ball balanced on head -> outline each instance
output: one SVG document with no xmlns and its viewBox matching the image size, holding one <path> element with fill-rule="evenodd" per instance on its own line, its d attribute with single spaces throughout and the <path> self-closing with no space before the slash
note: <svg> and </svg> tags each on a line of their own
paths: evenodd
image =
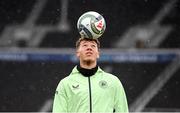
<svg viewBox="0 0 180 113">
<path fill-rule="evenodd" d="M 99 14 L 99 13 L 92 11 L 88 11 L 90 12 L 87 12 L 80 16 L 77 23 L 77 27 L 79 32 L 81 36 L 82 37 L 87 38 L 91 38 L 96 39 L 100 37 L 104 32 L 106 28 L 106 25 L 105 20 L 102 15 Z"/>
</svg>

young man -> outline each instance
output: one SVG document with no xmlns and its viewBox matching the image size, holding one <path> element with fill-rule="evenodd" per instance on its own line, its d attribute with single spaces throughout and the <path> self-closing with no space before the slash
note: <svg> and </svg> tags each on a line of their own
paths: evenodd
<svg viewBox="0 0 180 113">
<path fill-rule="evenodd" d="M 96 39 L 80 38 L 76 43 L 76 56 L 77 56 L 79 60 L 79 64 L 73 69 L 69 76 L 61 80 L 57 87 L 54 100 L 53 107 L 53 112 L 84 112 L 82 113 L 91 112 L 113 112 L 115 109 L 115 112 L 128 112 L 128 106 L 126 96 L 123 87 L 121 83 L 117 77 L 109 73 L 104 72 L 97 64 L 97 60 L 99 57 L 99 52 L 100 44 L 98 40 Z"/>
</svg>

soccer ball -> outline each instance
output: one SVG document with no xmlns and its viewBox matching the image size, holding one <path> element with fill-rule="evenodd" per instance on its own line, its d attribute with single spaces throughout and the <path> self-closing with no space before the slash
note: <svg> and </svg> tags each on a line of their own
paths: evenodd
<svg viewBox="0 0 180 113">
<path fill-rule="evenodd" d="M 92 11 L 88 11 L 90 12 L 87 12 L 80 16 L 77 23 L 77 27 L 79 32 L 81 36 L 81 37 L 88 38 L 96 39 L 100 37 L 104 32 L 106 28 L 106 25 L 105 20 L 102 15 L 99 14 L 99 13 Z"/>
</svg>

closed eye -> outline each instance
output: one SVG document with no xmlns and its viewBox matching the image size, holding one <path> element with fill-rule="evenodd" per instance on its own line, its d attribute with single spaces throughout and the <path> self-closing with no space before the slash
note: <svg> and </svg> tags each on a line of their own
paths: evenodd
<svg viewBox="0 0 180 113">
<path fill-rule="evenodd" d="M 95 45 L 91 45 L 91 47 L 95 48 L 97 46 Z"/>
<path fill-rule="evenodd" d="M 87 44 L 84 44 L 81 46 L 86 47 L 87 47 Z"/>
</svg>

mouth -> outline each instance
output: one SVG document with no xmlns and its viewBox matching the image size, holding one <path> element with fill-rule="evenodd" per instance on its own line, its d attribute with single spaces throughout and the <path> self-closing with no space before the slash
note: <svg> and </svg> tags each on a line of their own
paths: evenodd
<svg viewBox="0 0 180 113">
<path fill-rule="evenodd" d="M 90 52 L 86 52 L 86 55 L 92 55 L 94 53 Z"/>
</svg>

